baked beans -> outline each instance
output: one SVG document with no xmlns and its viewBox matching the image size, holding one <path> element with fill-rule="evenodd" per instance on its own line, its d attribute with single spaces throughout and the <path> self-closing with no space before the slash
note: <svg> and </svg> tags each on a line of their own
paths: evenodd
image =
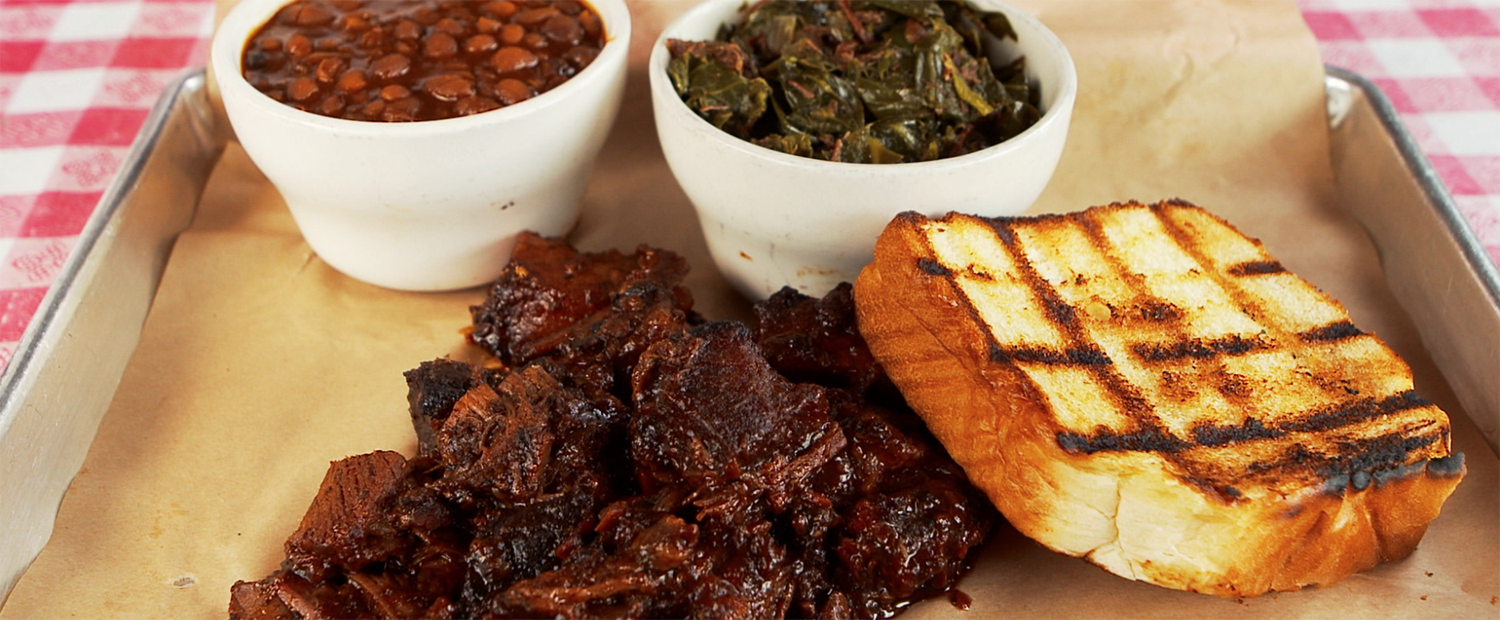
<svg viewBox="0 0 1500 620">
<path fill-rule="evenodd" d="M 419 1 L 363 0 L 297 0 L 287 5 L 250 37 L 242 56 L 243 75 L 257 89 L 276 100 L 305 111 L 336 118 L 389 122 L 435 120 L 469 115 L 519 103 L 558 86 L 589 65 L 602 50 L 606 32 L 598 13 L 584 2 L 568 0 L 425 0 Z"/>
</svg>

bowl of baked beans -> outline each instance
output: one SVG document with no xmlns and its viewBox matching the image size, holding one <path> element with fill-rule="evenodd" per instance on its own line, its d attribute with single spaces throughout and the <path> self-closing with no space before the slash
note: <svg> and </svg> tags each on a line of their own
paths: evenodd
<svg viewBox="0 0 1500 620">
<path fill-rule="evenodd" d="M 329 265 L 355 279 L 399 290 L 452 290 L 485 284 L 500 273 L 521 230 L 562 236 L 575 224 L 588 174 L 616 115 L 622 95 L 631 23 L 625 0 L 240 0 L 224 18 L 210 48 L 210 64 L 234 133 L 248 156 L 280 192 L 309 246 Z"/>
</svg>

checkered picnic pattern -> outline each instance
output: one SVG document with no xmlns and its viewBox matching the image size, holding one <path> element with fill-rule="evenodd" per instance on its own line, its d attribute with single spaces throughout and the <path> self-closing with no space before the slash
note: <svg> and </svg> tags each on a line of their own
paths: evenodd
<svg viewBox="0 0 1500 620">
<path fill-rule="evenodd" d="M 1307 23 L 1319 41 L 1324 62 L 1356 72 L 1378 85 L 1399 112 L 1404 124 L 1446 184 L 1457 205 L 1493 260 L 1500 264 L 1500 0 L 1298 0 Z"/>
<path fill-rule="evenodd" d="M 75 244 L 80 231 L 113 178 L 157 97 L 183 70 L 204 65 L 215 12 L 214 0 L 0 0 L 0 368 L 8 363 L 21 336 Z M 1500 263 L 1500 0 L 1298 0 L 1327 62 L 1369 77 L 1392 99 L 1407 126 L 1446 183 L 1463 213 L 1494 259 Z"/>
<path fill-rule="evenodd" d="M 186 68 L 204 65 L 214 20 L 213 0 L 179 0 L 73 2 L 53 0 L 0 0 L 0 365 L 7 363 L 40 302 L 69 256 L 84 225 L 123 162 L 157 97 Z"/>
</svg>

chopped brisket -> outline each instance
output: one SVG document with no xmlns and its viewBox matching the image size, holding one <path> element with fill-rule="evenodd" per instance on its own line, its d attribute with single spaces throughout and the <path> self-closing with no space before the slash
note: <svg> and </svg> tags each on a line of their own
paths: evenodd
<svg viewBox="0 0 1500 620">
<path fill-rule="evenodd" d="M 880 396 L 892 396 L 895 390 L 858 331 L 851 284 L 842 283 L 821 298 L 811 298 L 787 286 L 755 306 L 755 340 L 772 366 L 791 380 L 849 389 L 863 393 L 878 389 Z"/>
<path fill-rule="evenodd" d="M 381 562 L 403 545 L 402 535 L 392 525 L 383 504 L 398 491 L 406 459 L 396 452 L 378 451 L 341 460 L 331 465 L 310 508 L 304 515 L 300 525 L 285 543 L 289 563 L 311 578 L 321 578 L 328 570 L 358 571 L 373 563 Z"/>
<path fill-rule="evenodd" d="M 953 587 L 994 520 L 994 512 L 894 391 L 859 336 L 847 286 L 817 300 L 787 289 L 756 307 L 756 326 L 704 321 L 693 312 L 690 294 L 680 287 L 687 263 L 672 253 L 643 247 L 633 254 L 578 252 L 564 243 L 527 235 L 483 304 L 474 308 L 472 340 L 497 358 L 483 368 L 448 359 L 428 361 L 405 374 L 418 449 L 411 459 L 383 451 L 334 462 L 300 528 L 288 539 L 283 567 L 261 581 L 235 583 L 229 604 L 230 618 L 471 618 L 554 617 L 879 618 Z"/>
<path fill-rule="evenodd" d="M 434 453 L 435 433 L 442 425 L 460 398 L 487 379 L 485 371 L 473 367 L 468 364 L 445 359 L 422 362 L 418 368 L 410 370 L 405 373 L 409 389 L 408 402 L 418 440 L 418 454 L 426 455 Z"/>
<path fill-rule="evenodd" d="M 718 322 L 678 332 L 650 348 L 633 375 L 635 411 L 631 421 L 631 454 L 646 492 L 665 486 L 686 483 L 704 503 L 715 497 L 745 501 L 764 493 L 774 506 L 783 506 L 807 476 L 845 446 L 841 430 L 831 419 L 824 388 L 810 384 L 795 384 L 774 372 L 751 341 L 748 328 L 736 323 Z"/>
<path fill-rule="evenodd" d="M 653 343 L 702 319 L 692 310 L 692 296 L 680 285 L 688 269 L 685 260 L 673 253 L 643 246 L 627 257 L 617 251 L 581 254 L 564 242 L 523 233 L 507 268 L 491 287 L 484 303 L 470 308 L 474 326 L 469 339 L 491 353 L 504 365 L 515 367 L 545 356 L 575 375 L 575 385 L 592 394 L 611 394 L 622 401 L 629 401 L 629 376 L 639 356 Z"/>
</svg>

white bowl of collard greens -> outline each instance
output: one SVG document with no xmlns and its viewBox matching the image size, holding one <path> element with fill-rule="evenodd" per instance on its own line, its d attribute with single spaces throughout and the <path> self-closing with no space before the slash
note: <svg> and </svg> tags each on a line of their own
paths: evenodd
<svg viewBox="0 0 1500 620">
<path fill-rule="evenodd" d="M 1078 85 L 1073 62 L 1060 40 L 1035 17 L 997 0 L 957 2 L 744 2 L 740 0 L 708 0 L 680 16 L 665 29 L 652 50 L 649 69 L 657 132 L 670 169 L 695 207 L 717 267 L 748 297 L 759 300 L 787 285 L 816 296 L 853 277 L 871 258 L 875 237 L 898 212 L 913 210 L 937 217 L 952 210 L 991 217 L 1024 213 L 1050 180 L 1065 143 Z"/>
</svg>

